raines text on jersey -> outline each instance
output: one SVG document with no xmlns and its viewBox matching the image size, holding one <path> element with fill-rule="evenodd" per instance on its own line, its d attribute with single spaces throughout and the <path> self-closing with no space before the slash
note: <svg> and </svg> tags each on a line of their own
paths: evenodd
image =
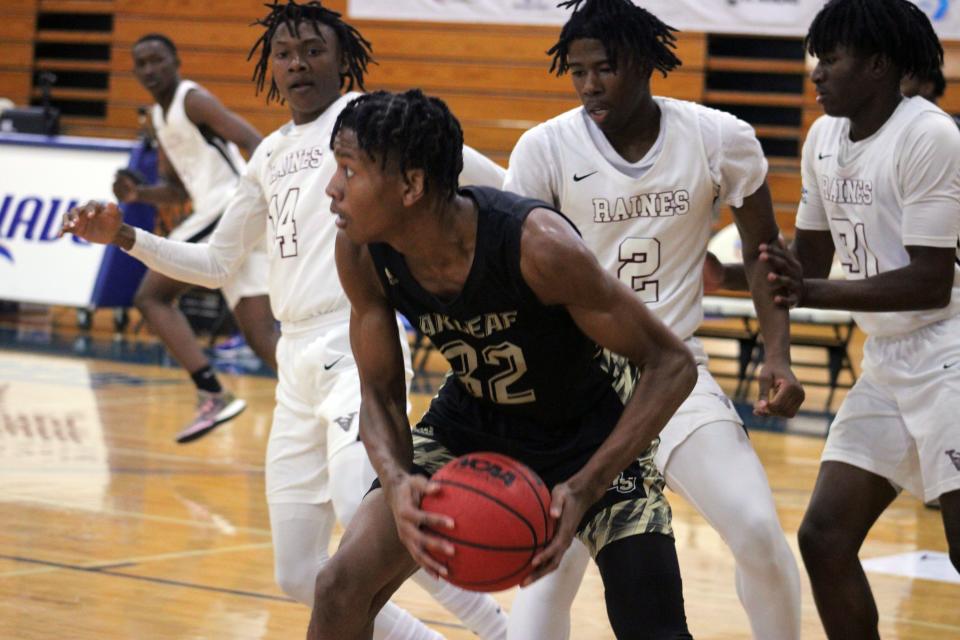
<svg viewBox="0 0 960 640">
<path fill-rule="evenodd" d="M 270 173 L 270 185 L 284 177 L 302 170 L 318 168 L 321 164 L 325 150 L 323 146 L 316 146 L 308 149 L 298 149 L 290 152 L 280 158 L 276 158 L 271 162 L 269 167 Z"/>
<path fill-rule="evenodd" d="M 476 338 L 482 338 L 492 335 L 497 332 L 510 328 L 516 321 L 518 315 L 516 310 L 496 313 L 488 313 L 463 321 L 451 318 L 447 315 L 436 313 L 423 314 L 419 318 L 419 326 L 421 333 L 427 336 L 433 336 L 445 331 L 454 331 L 466 334 Z"/>
<path fill-rule="evenodd" d="M 642 194 L 626 197 L 619 197 L 612 201 L 606 198 L 593 198 L 594 223 L 608 223 L 643 217 L 667 217 L 684 215 L 689 212 L 690 193 L 686 190 L 685 189 L 655 193 Z"/>
<path fill-rule="evenodd" d="M 873 204 L 873 183 L 869 180 L 840 178 L 825 175 L 821 177 L 821 198 L 827 201 L 840 204 L 846 204 L 869 205 Z"/>
</svg>

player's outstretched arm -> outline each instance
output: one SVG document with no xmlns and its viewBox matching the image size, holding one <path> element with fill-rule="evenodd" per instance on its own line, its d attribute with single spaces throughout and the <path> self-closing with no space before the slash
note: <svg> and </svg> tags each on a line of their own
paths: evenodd
<svg viewBox="0 0 960 640">
<path fill-rule="evenodd" d="M 420 510 L 420 501 L 424 495 L 437 491 L 438 487 L 421 476 L 410 473 L 413 456 L 412 439 L 406 411 L 406 391 L 403 356 L 400 345 L 395 312 L 385 297 L 366 246 L 356 245 L 341 231 L 337 238 L 335 255 L 339 277 L 351 304 L 350 338 L 361 381 L 360 435 L 392 510 L 400 539 L 416 562 L 435 575 L 446 575 L 447 569 L 430 555 L 429 550 L 453 555 L 453 547 L 447 540 L 426 533 L 422 527 L 453 528 L 452 518 Z"/>
<path fill-rule="evenodd" d="M 633 393 L 613 431 L 580 471 L 553 489 L 551 515 L 560 518 L 554 540 L 533 562 L 536 568 L 528 583 L 556 568 L 585 510 L 603 495 L 615 477 L 646 450 L 693 388 L 698 376 L 692 355 L 679 339 L 646 308 L 633 291 L 606 272 L 566 220 L 550 210 L 537 209 L 530 214 L 524 225 L 521 249 L 521 269 L 526 282 L 543 304 L 565 306 L 580 329 L 600 345 L 627 358 L 642 370 Z"/>
<path fill-rule="evenodd" d="M 910 311 L 945 307 L 950 304 L 956 264 L 956 247 L 906 246 L 910 261 L 907 266 L 859 280 L 836 280 L 808 277 L 801 261 L 796 255 L 778 246 L 764 246 L 762 257 L 773 267 L 771 277 L 782 291 L 775 298 L 775 302 L 783 307 L 802 306 L 816 308 L 871 312 Z M 802 240 L 798 244 L 798 249 L 804 245 Z"/>
<path fill-rule="evenodd" d="M 770 262 L 759 260 L 761 244 L 775 242 L 780 236 L 774 215 L 769 188 L 765 180 L 758 190 L 743 200 L 742 206 L 733 208 L 735 221 L 741 238 L 744 268 L 764 340 L 764 363 L 758 377 L 759 395 L 753 411 L 758 415 L 774 415 L 792 417 L 797 413 L 805 397 L 804 390 L 791 369 L 790 348 L 790 324 L 788 311 L 774 303 L 774 288 L 768 277 L 770 273 Z"/>
<path fill-rule="evenodd" d="M 225 140 L 233 143 L 246 152 L 247 156 L 251 156 L 261 141 L 262 137 L 258 131 L 245 120 L 222 104 L 214 95 L 201 87 L 188 92 L 184 100 L 184 109 L 187 116 L 197 127 L 204 127 Z"/>
<path fill-rule="evenodd" d="M 192 243 L 169 240 L 123 223 L 121 213 L 115 204 L 90 201 L 65 213 L 60 233 L 71 233 L 92 242 L 115 245 L 126 251 L 150 268 L 176 280 L 218 289 L 238 271 L 249 252 L 258 245 L 262 246 L 265 229 L 266 205 L 257 186 L 245 178 L 207 243 Z"/>
</svg>

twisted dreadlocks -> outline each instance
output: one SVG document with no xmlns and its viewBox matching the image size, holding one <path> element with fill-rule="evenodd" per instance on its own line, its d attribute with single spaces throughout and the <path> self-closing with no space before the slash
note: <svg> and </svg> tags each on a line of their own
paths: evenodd
<svg viewBox="0 0 960 640">
<path fill-rule="evenodd" d="M 809 53 L 818 57 L 831 53 L 837 46 L 847 47 L 862 55 L 879 54 L 888 58 L 899 70 L 902 75 L 913 74 L 924 77 L 943 65 L 943 48 L 926 14 L 914 4 L 906 0 L 830 0 L 816 16 L 805 39 L 804 46 Z"/>
<path fill-rule="evenodd" d="M 341 76 L 340 89 L 352 90 L 354 85 L 364 90 L 363 77 L 369 63 L 373 62 L 371 45 L 356 28 L 343 21 L 340 13 L 323 7 L 320 2 L 315 0 L 301 4 L 293 0 L 273 0 L 273 4 L 264 4 L 270 11 L 265 17 L 255 21 L 252 25 L 261 25 L 266 29 L 252 47 L 247 59 L 250 60 L 259 48 L 260 56 L 253 73 L 257 94 L 263 89 L 267 73 L 274 35 L 279 27 L 284 26 L 295 36 L 299 37 L 301 24 L 305 22 L 311 26 L 316 34 L 322 38 L 320 24 L 327 25 L 335 32 L 340 49 L 348 68 L 347 72 Z M 281 101 L 276 83 L 272 79 L 266 101 Z"/>
<path fill-rule="evenodd" d="M 616 71 L 620 53 L 639 68 L 657 69 L 665 76 L 683 63 L 672 50 L 676 48 L 676 29 L 664 23 L 651 13 L 627 0 L 569 0 L 561 3 L 557 7 L 573 8 L 573 13 L 562 29 L 557 43 L 546 53 L 552 57 L 550 71 L 562 76 L 569 68 L 568 60 L 569 48 L 574 40 L 586 38 L 601 40 L 612 68 Z"/>
<path fill-rule="evenodd" d="M 358 146 L 372 158 L 379 157 L 383 169 L 390 158 L 397 160 L 401 174 L 410 169 L 423 169 L 425 174 L 425 191 L 435 190 L 442 197 L 453 197 L 457 189 L 459 175 L 463 166 L 462 152 L 463 134 L 459 123 L 441 99 L 424 95 L 418 88 L 400 94 L 378 91 L 358 97 L 349 103 L 340 114 L 334 126 L 331 137 L 331 147 L 340 129 L 350 129 L 356 133 Z"/>
</svg>

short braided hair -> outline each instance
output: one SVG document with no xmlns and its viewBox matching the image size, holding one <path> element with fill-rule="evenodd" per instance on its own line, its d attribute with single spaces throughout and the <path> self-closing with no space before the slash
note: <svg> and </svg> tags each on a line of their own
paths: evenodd
<svg viewBox="0 0 960 640">
<path fill-rule="evenodd" d="M 927 15 L 913 3 L 906 0 L 830 0 L 814 18 L 804 42 L 805 50 L 818 58 L 833 51 L 839 46 L 849 48 L 862 55 L 880 54 L 888 58 L 899 70 L 901 75 L 927 76 L 943 65 L 943 47 Z"/>
<path fill-rule="evenodd" d="M 436 193 L 445 198 L 451 198 L 456 194 L 459 176 L 462 170 L 463 136 L 460 124 L 441 99 L 423 94 L 418 88 L 401 93 L 378 91 L 360 96 L 350 102 L 339 115 L 332 132 L 331 145 L 341 129 L 352 129 L 356 134 L 359 147 L 372 158 L 379 157 L 384 169 L 389 159 L 395 159 L 401 173 L 411 169 L 423 169 L 425 174 L 425 189 Z"/>
</svg>

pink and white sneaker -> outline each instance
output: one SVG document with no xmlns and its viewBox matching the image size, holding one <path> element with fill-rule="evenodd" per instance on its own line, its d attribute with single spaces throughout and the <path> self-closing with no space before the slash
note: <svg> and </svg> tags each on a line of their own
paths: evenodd
<svg viewBox="0 0 960 640">
<path fill-rule="evenodd" d="M 234 418 L 244 411 L 246 404 L 244 400 L 236 398 L 230 391 L 223 391 L 217 394 L 204 391 L 198 391 L 197 413 L 193 420 L 176 437 L 176 441 L 181 444 L 187 443 L 202 437 L 218 426 Z"/>
</svg>

